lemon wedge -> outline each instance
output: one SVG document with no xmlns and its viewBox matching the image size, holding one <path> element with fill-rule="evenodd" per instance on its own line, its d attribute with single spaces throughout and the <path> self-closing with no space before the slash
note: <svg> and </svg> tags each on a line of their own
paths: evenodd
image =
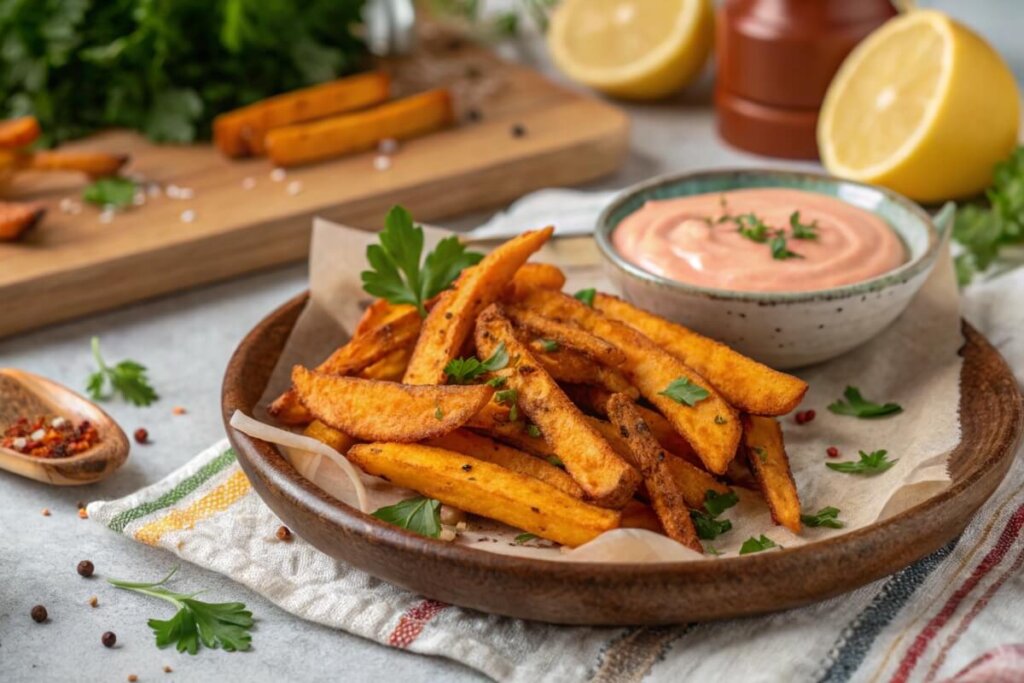
<svg viewBox="0 0 1024 683">
<path fill-rule="evenodd" d="M 669 95 L 685 86 L 698 76 L 712 47 L 714 30 L 712 0 L 565 0 L 552 15 L 548 36 L 549 50 L 557 66 L 572 79 L 613 96 L 630 99 L 656 99 Z"/>
<path fill-rule="evenodd" d="M 915 10 L 889 21 L 868 37 L 847 57 L 827 91 L 816 132 L 822 161 L 829 171 L 841 177 L 882 185 L 919 201 L 928 202 L 971 196 L 990 184 L 994 165 L 1011 153 L 1017 143 L 1019 119 L 1019 93 L 1011 71 L 992 47 L 972 31 L 942 13 L 931 10 Z"/>
</svg>

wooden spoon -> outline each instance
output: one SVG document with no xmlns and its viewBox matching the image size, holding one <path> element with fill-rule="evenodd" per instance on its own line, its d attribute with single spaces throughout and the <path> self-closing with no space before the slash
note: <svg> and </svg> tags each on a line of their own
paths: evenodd
<svg viewBox="0 0 1024 683">
<path fill-rule="evenodd" d="M 85 420 L 94 425 L 99 434 L 99 442 L 89 450 L 70 457 L 49 459 L 26 455 L 0 446 L 0 468 L 28 478 L 59 486 L 81 485 L 93 483 L 106 477 L 122 465 L 128 456 L 129 444 L 127 437 L 114 420 L 96 405 L 61 385 L 26 371 L 0 368 L 0 428 L 6 428 L 22 416 L 32 420 L 39 416 L 63 417 L 75 424 Z"/>
</svg>

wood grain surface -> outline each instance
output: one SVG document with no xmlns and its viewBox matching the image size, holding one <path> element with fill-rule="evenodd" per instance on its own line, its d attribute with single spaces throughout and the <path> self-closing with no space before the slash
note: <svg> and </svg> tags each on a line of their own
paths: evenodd
<svg viewBox="0 0 1024 683">
<path fill-rule="evenodd" d="M 1006 362 L 984 338 L 965 322 L 961 390 L 962 440 L 950 457 L 951 487 L 910 509 L 868 527 L 795 548 L 774 552 L 714 560 L 647 565 L 563 563 L 499 555 L 426 538 L 384 523 L 337 501 L 300 476 L 274 447 L 235 431 L 226 425 L 236 408 L 251 415 L 306 298 L 300 295 L 267 317 L 241 342 L 226 370 L 222 398 L 225 426 L 240 463 L 259 495 L 293 531 L 326 553 L 382 579 L 434 599 L 487 612 L 555 623 L 604 625 L 663 624 L 731 618 L 788 609 L 840 594 L 892 573 L 934 551 L 959 534 L 976 511 L 1001 482 L 1013 458 L 1024 427 L 1024 402 Z"/>
<path fill-rule="evenodd" d="M 558 86 L 531 70 L 500 61 L 480 47 L 439 38 L 426 41 L 415 59 L 382 65 L 395 75 L 396 95 L 442 85 L 451 87 L 460 121 L 457 127 L 403 143 L 388 170 L 375 171 L 373 152 L 289 170 L 286 180 L 273 182 L 267 159 L 228 161 L 210 146 L 156 146 L 132 133 L 114 130 L 68 147 L 130 153 L 132 160 L 127 170 L 166 187 L 173 184 L 193 190 L 192 199 L 151 198 L 146 205 L 115 216 L 110 223 L 101 222 L 99 208 L 86 205 L 77 215 L 61 211 L 61 199 L 79 198 L 84 180 L 78 176 L 27 174 L 0 190 L 4 197 L 41 202 L 48 209 L 44 220 L 18 243 L 0 243 L 0 336 L 307 257 L 313 216 L 377 230 L 389 206 L 401 202 L 420 220 L 433 220 L 477 209 L 499 206 L 538 188 L 578 184 L 614 171 L 626 157 L 629 120 L 615 107 Z M 186 210 L 195 211 L 192 223 L 181 220 Z M 288 192 L 291 181 L 301 184 L 296 195 Z M 256 182 L 251 190 L 242 189 L 247 178 Z"/>
</svg>

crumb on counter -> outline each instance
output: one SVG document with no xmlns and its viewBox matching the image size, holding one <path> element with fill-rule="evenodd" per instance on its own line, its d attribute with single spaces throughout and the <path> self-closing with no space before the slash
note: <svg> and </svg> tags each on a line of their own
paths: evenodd
<svg viewBox="0 0 1024 683">
<path fill-rule="evenodd" d="M 187 411 L 184 407 L 180 406 L 176 406 L 172 408 L 172 415 L 183 415 L 187 413 Z"/>
</svg>

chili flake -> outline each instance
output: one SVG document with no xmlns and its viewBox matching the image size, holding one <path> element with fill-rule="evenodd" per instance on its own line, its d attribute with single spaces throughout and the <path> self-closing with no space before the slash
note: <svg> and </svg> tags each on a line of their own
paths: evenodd
<svg viewBox="0 0 1024 683">
<path fill-rule="evenodd" d="M 30 422 L 26 417 L 20 418 L 3 432 L 0 444 L 4 448 L 35 457 L 53 459 L 70 457 L 89 450 L 99 442 L 99 433 L 89 421 L 82 421 L 76 426 L 64 417 L 49 418 L 41 416 Z"/>
</svg>

